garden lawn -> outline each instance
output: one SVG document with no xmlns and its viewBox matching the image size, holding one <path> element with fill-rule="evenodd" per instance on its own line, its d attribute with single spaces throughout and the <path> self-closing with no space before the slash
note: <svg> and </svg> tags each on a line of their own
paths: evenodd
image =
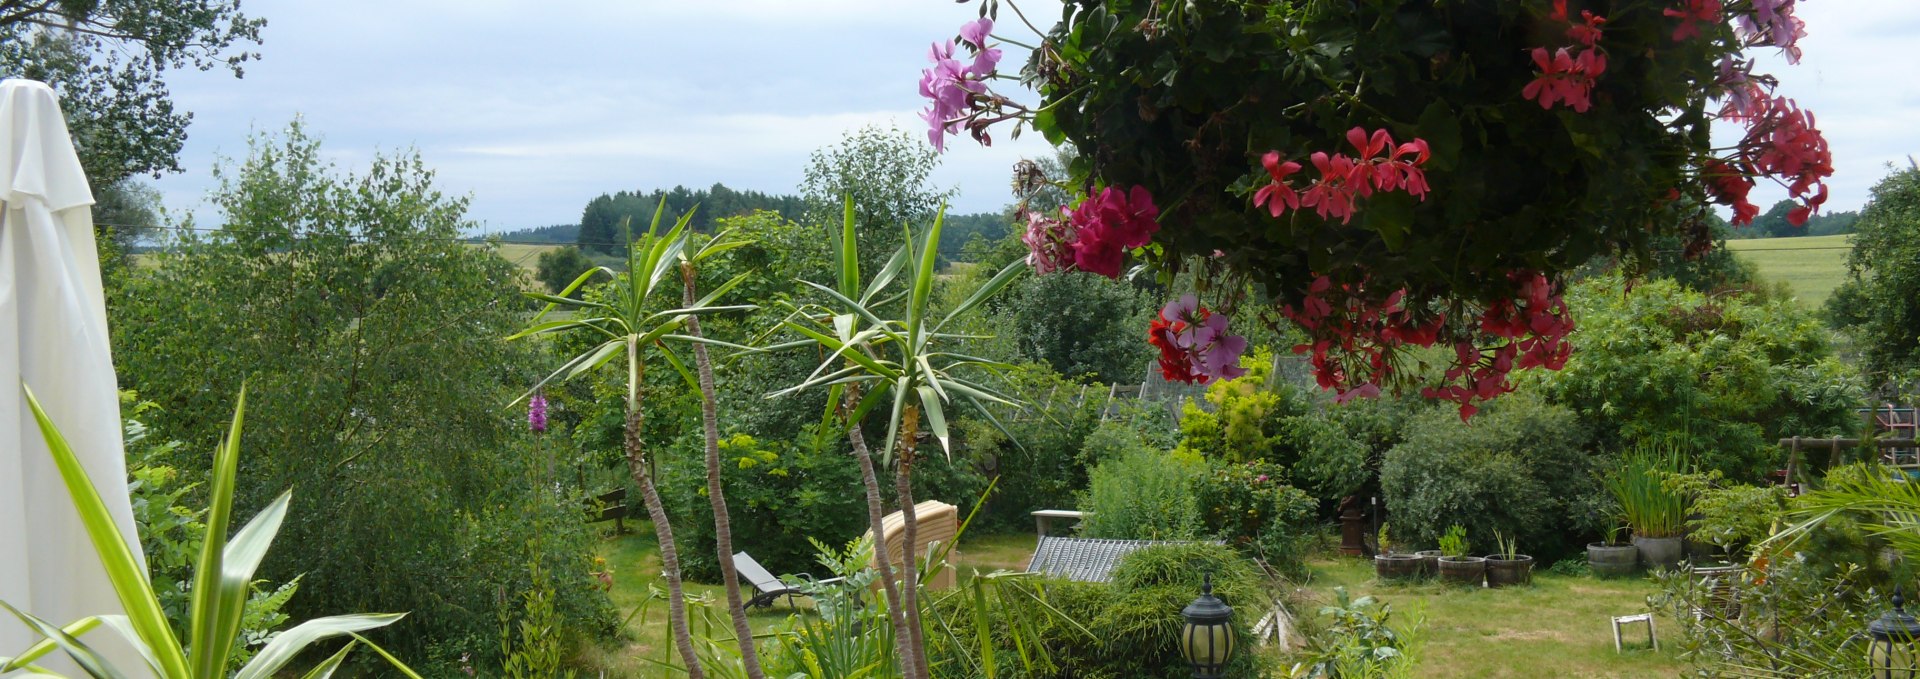
<svg viewBox="0 0 1920 679">
<path fill-rule="evenodd" d="M 1802 304 L 1812 308 L 1819 308 L 1846 276 L 1846 260 L 1851 247 L 1849 234 L 1824 236 L 1729 240 L 1726 246 L 1742 260 L 1752 263 L 1765 280 L 1785 282 Z"/>
<path fill-rule="evenodd" d="M 1424 617 L 1416 677 L 1524 678 L 1677 677 L 1686 667 L 1671 650 L 1678 628 L 1670 617 L 1657 616 L 1661 652 L 1646 649 L 1644 627 L 1636 623 L 1622 633 L 1630 645 L 1624 654 L 1614 653 L 1609 617 L 1646 612 L 1646 598 L 1656 586 L 1644 579 L 1606 580 L 1535 572 L 1533 588 L 1475 589 L 1428 585 L 1382 585 L 1374 580 L 1371 562 L 1346 558 L 1337 560 L 1317 560 L 1310 564 L 1313 577 L 1304 588 L 1313 604 L 1300 606 L 1296 616 L 1317 615 L 1318 604 L 1331 601 L 1333 588 L 1344 585 L 1355 598 L 1370 594 L 1393 606 L 1395 622 L 1416 613 Z"/>
<path fill-rule="evenodd" d="M 629 533 L 616 536 L 611 523 L 607 523 L 595 556 L 604 558 L 614 571 L 614 586 L 609 595 L 624 622 L 626 638 L 619 647 L 585 647 L 575 664 L 596 671 L 605 670 L 605 676 L 644 679 L 685 676 L 678 672 L 667 673 L 649 659 L 662 661 L 672 644 L 667 624 L 667 610 L 665 598 L 648 602 L 650 588 L 659 587 L 664 598 L 665 581 L 660 576 L 659 545 L 649 522 L 628 520 Z M 984 573 L 1000 569 L 1023 570 L 1037 541 L 1033 534 L 1015 533 L 968 538 L 960 547 L 962 563 L 959 574 L 963 582 L 977 569 Z M 718 584 L 686 583 L 690 613 L 696 635 L 700 632 L 702 612 L 694 602 L 702 597 L 711 601 L 710 613 L 716 637 L 731 637 L 731 623 L 726 614 L 724 589 Z M 772 607 L 750 610 L 749 619 L 758 635 L 782 628 L 792 612 L 783 600 Z M 742 597 L 751 597 L 756 591 L 743 580 Z M 796 598 L 802 611 L 811 610 L 810 601 Z"/>
</svg>

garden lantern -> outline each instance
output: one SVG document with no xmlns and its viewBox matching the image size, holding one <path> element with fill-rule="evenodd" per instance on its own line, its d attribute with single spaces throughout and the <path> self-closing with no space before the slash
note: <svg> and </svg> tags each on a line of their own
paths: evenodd
<svg viewBox="0 0 1920 679">
<path fill-rule="evenodd" d="M 1868 625 L 1868 635 L 1870 639 L 1870 660 L 1873 676 L 1879 679 L 1920 679 L 1920 653 L 1916 653 L 1916 637 L 1920 635 L 1920 620 L 1902 610 L 1904 601 L 1900 588 L 1896 587 L 1892 600 L 1892 609 Z"/>
<path fill-rule="evenodd" d="M 1180 649 L 1187 662 L 1192 666 L 1194 679 L 1215 679 L 1222 676 L 1234 650 L 1234 641 L 1232 623 L 1233 609 L 1212 593 L 1210 572 L 1204 576 L 1202 594 L 1182 610 L 1185 621 L 1180 638 Z"/>
</svg>

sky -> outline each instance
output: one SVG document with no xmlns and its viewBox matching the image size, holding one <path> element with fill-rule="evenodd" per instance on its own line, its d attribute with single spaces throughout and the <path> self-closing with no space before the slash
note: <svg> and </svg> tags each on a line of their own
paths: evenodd
<svg viewBox="0 0 1920 679">
<path fill-rule="evenodd" d="M 978 6 L 943 0 L 554 0 L 543 2 L 495 0 L 246 0 L 244 11 L 268 19 L 258 60 L 238 80 L 223 71 L 173 73 L 168 77 L 177 105 L 195 115 L 180 161 L 184 171 L 154 181 L 170 213 L 218 223 L 205 201 L 216 161 L 244 158 L 250 133 L 276 131 L 298 115 L 342 169 L 360 169 L 376 153 L 416 148 L 436 171 L 442 190 L 471 196 L 470 216 L 488 233 L 577 221 L 587 200 L 605 192 L 714 184 L 773 193 L 796 193 L 810 153 L 865 125 L 896 126 L 924 140 L 916 82 L 930 41 L 951 36 Z M 1809 25 L 1804 58 L 1796 67 L 1764 49 L 1758 70 L 1780 77 L 1781 91 L 1815 113 L 1836 157 L 1829 210 L 1858 209 L 1889 163 L 1920 155 L 1920 77 L 1900 54 L 1920 37 L 1920 0 L 1804 0 L 1798 13 Z M 993 147 L 952 139 L 933 181 L 956 191 L 955 212 L 993 211 L 1005 206 L 1012 163 L 1051 152 L 1035 134 L 1013 141 L 998 127 Z M 1057 0 L 1020 2 L 1036 23 L 1059 17 Z M 1764 180 L 1752 197 L 1763 209 L 1786 194 Z M 1737 140 L 1737 129 L 1715 134 L 1723 145 Z"/>
</svg>

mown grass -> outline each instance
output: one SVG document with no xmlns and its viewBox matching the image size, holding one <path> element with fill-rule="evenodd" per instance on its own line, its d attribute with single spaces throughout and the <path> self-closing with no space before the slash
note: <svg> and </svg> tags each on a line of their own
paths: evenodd
<svg viewBox="0 0 1920 679">
<path fill-rule="evenodd" d="M 1644 612 L 1655 585 L 1644 579 L 1609 580 L 1537 573 L 1532 587 L 1494 590 L 1454 588 L 1433 584 L 1404 585 L 1376 582 L 1368 560 L 1322 558 L 1310 562 L 1311 578 L 1298 586 L 1296 616 L 1315 616 L 1319 606 L 1332 600 L 1334 587 L 1345 587 L 1355 597 L 1372 595 L 1394 606 L 1396 619 L 1423 618 L 1417 676 L 1436 678 L 1607 678 L 1679 676 L 1685 668 L 1672 651 L 1678 627 L 1664 614 L 1656 619 L 1663 650 L 1648 650 L 1639 626 L 1630 629 L 1626 653 L 1614 653 L 1609 617 Z M 673 677 L 642 658 L 663 659 L 669 643 L 664 602 L 657 600 L 626 622 L 627 639 L 616 647 L 584 649 L 577 663 L 611 677 Z M 661 587 L 657 544 L 648 524 L 630 521 L 631 533 L 605 536 L 598 551 L 618 572 L 611 597 L 624 617 L 643 607 L 651 587 Z M 980 572 L 1023 569 L 1036 541 L 1031 533 L 985 535 L 962 541 L 961 578 Z M 689 597 L 711 599 L 716 635 L 727 635 L 722 591 L 718 585 L 687 583 Z M 749 616 L 757 634 L 780 629 L 793 612 L 782 603 L 771 610 L 757 610 Z M 801 614 L 810 609 L 802 600 Z"/>
<path fill-rule="evenodd" d="M 1846 276 L 1846 261 L 1850 248 L 1850 235 L 1832 235 L 1826 236 L 1736 240 L 1727 241 L 1728 248 L 1743 261 L 1752 263 L 1765 280 L 1785 282 L 1802 304 L 1812 308 L 1819 308 Z"/>
<path fill-rule="evenodd" d="M 1296 616 L 1317 615 L 1318 605 L 1332 601 L 1334 587 L 1345 587 L 1353 597 L 1371 595 L 1393 606 L 1396 618 L 1423 617 L 1415 676 L 1434 678 L 1560 678 L 1677 677 L 1685 668 L 1671 650 L 1677 628 L 1669 617 L 1656 618 L 1663 650 L 1656 652 L 1646 647 L 1644 630 L 1637 624 L 1627 630 L 1628 651 L 1617 655 L 1613 646 L 1610 617 L 1648 611 L 1646 598 L 1656 587 L 1646 579 L 1609 580 L 1535 573 L 1533 586 L 1524 588 L 1472 589 L 1430 584 L 1384 584 L 1375 580 L 1371 563 L 1360 559 L 1316 560 L 1310 566 L 1313 576 L 1299 592 L 1310 604 L 1297 607 Z"/>
</svg>

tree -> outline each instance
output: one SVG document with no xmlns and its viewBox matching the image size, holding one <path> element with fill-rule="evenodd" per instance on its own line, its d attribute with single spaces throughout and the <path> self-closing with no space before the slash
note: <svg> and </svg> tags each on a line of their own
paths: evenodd
<svg viewBox="0 0 1920 679">
<path fill-rule="evenodd" d="M 805 224 L 830 225 L 841 222 L 843 201 L 852 200 L 862 248 L 862 269 L 877 272 L 886 257 L 900 247 L 902 230 L 907 225 L 928 223 L 953 192 L 935 189 L 930 183 L 931 174 L 938 164 L 938 155 L 897 128 L 865 127 L 845 135 L 837 145 L 814 151 L 806 169 L 800 193 L 806 202 Z"/>
<path fill-rule="evenodd" d="M 211 203 L 223 216 L 225 229 L 193 235 L 137 271 L 111 302 L 117 369 L 125 385 L 160 405 L 151 423 L 186 442 L 168 463 L 190 474 L 205 474 L 208 451 L 224 431 L 230 396 L 248 383 L 248 423 L 238 485 L 240 506 L 260 508 L 288 487 L 300 488 L 264 578 L 302 581 L 291 607 L 304 614 L 344 610 L 410 611 L 402 650 L 438 676 L 451 676 L 462 652 L 484 661 L 496 655 L 497 611 L 517 615 L 531 562 L 554 577 L 557 609 L 570 630 L 600 636 L 614 628 L 610 603 L 590 585 L 590 540 L 572 499 L 558 495 L 520 414 L 503 408 L 532 378 L 537 355 L 501 340 L 520 320 L 519 269 L 487 249 L 464 244 L 467 200 L 440 193 L 418 155 L 377 156 L 362 174 L 347 174 L 322 161 L 321 145 L 296 122 L 282 136 L 257 135 L 242 166 L 219 168 Z"/>
<path fill-rule="evenodd" d="M 1868 372 L 1879 380 L 1896 379 L 1901 372 L 1920 368 L 1920 308 L 1920 166 L 1891 172 L 1872 189 L 1870 200 L 1858 220 L 1848 263 L 1848 277 L 1828 303 L 1829 314 L 1855 334 L 1865 357 Z"/>
<path fill-rule="evenodd" d="M 647 231 L 627 247 L 627 272 L 623 275 L 603 267 L 583 273 L 556 295 L 529 293 L 531 297 L 549 302 L 527 327 L 507 339 L 559 334 L 588 335 L 595 344 L 570 358 L 521 398 L 525 398 L 549 383 L 583 375 L 622 358 L 625 397 L 623 446 L 629 474 L 639 489 L 656 533 L 667 588 L 671 631 L 691 679 L 705 677 L 689 632 L 677 545 L 669 519 L 655 484 L 654 461 L 643 444 L 645 357 L 658 353 L 703 395 L 703 428 L 707 437 L 710 488 L 717 487 L 717 436 L 713 413 L 711 367 L 699 352 L 702 377 L 696 381 L 665 342 L 671 340 L 700 344 L 706 341 L 697 335 L 697 315 L 751 308 L 743 306 L 723 307 L 712 304 L 746 279 L 747 273 L 721 285 L 702 299 L 692 299 L 695 265 L 739 244 L 714 238 L 688 255 L 691 214 L 683 214 L 668 232 L 658 231 L 667 204 L 662 200 Z M 654 305 L 664 289 L 666 275 L 677 267 L 683 272 L 686 303 L 681 307 L 659 311 Z M 604 301 L 570 297 L 597 274 L 611 278 Z M 750 633 L 737 636 L 751 676 L 759 673 Z M 735 580 L 730 577 L 729 605 L 737 626 L 746 627 Z M 716 535 L 724 535 L 726 523 L 724 499 L 714 495 Z M 546 316 L 562 306 L 576 312 L 569 318 L 547 321 Z M 730 560 L 722 559 L 722 573 L 732 576 Z"/>
<path fill-rule="evenodd" d="M 717 183 L 705 190 L 691 190 L 683 186 L 649 192 L 622 191 L 599 196 L 590 201 L 583 215 L 578 242 L 583 248 L 609 253 L 619 253 L 622 244 L 621 227 L 622 222 L 643 223 L 659 209 L 665 223 L 677 223 L 682 216 L 689 217 L 689 230 L 701 233 L 714 233 L 716 220 L 751 214 L 758 211 L 771 211 L 791 220 L 801 216 L 804 202 L 797 196 L 764 194 L 756 191 L 738 191 Z"/>
<path fill-rule="evenodd" d="M 0 69 L 50 84 L 59 94 L 85 171 L 96 186 L 110 185 L 132 175 L 179 171 L 177 159 L 192 114 L 176 111 L 164 78 L 167 70 L 224 68 L 241 77 L 244 63 L 259 56 L 241 47 L 246 43 L 258 44 L 265 20 L 244 15 L 237 0 L 96 0 L 90 1 L 0 0 Z"/>
<path fill-rule="evenodd" d="M 1017 284 L 1006 298 L 1001 332 L 1012 335 L 1023 357 L 1047 363 L 1060 374 L 1071 376 L 1089 375 L 1101 382 L 1138 384 L 1145 375 L 1155 352 L 1137 337 L 1159 311 L 1152 294 L 1124 281 L 1115 281 L 1078 271 L 1056 275 L 1032 277 Z"/>
<path fill-rule="evenodd" d="M 582 274 L 594 268 L 593 262 L 577 247 L 566 246 L 547 250 L 538 255 L 536 278 L 552 293 L 559 294 L 573 281 Z"/>
<path fill-rule="evenodd" d="M 916 547 L 917 525 L 912 480 L 921 417 L 942 450 L 951 453 L 947 413 L 961 400 L 984 412 L 983 400 L 1011 406 L 1013 402 L 961 373 L 971 369 L 999 370 L 1010 366 L 948 351 L 948 347 L 965 338 L 943 330 L 950 322 L 990 299 L 1026 270 L 1024 263 L 1009 265 L 952 308 L 935 316 L 931 305 L 942 222 L 937 212 L 929 230 L 918 236 L 903 226 L 902 244 L 870 280 L 862 280 L 857 210 L 849 197 L 843 205 L 842 229 L 834 239 L 838 276 L 832 287 L 806 281 L 800 283 L 825 293 L 832 299 L 825 305 L 794 306 L 782 325 L 805 338 L 788 346 L 814 347 L 825 359 L 804 382 L 775 393 L 780 396 L 829 385 L 829 404 L 839 407 L 866 489 L 876 560 L 887 599 L 904 678 L 929 678 L 919 602 Z M 860 422 L 869 411 L 892 401 L 882 453 L 895 463 L 895 492 L 904 530 L 898 583 L 892 571 L 882 522 L 880 488 Z M 887 288 L 897 279 L 904 285 L 902 317 L 882 317 L 879 304 L 895 294 Z"/>
</svg>

